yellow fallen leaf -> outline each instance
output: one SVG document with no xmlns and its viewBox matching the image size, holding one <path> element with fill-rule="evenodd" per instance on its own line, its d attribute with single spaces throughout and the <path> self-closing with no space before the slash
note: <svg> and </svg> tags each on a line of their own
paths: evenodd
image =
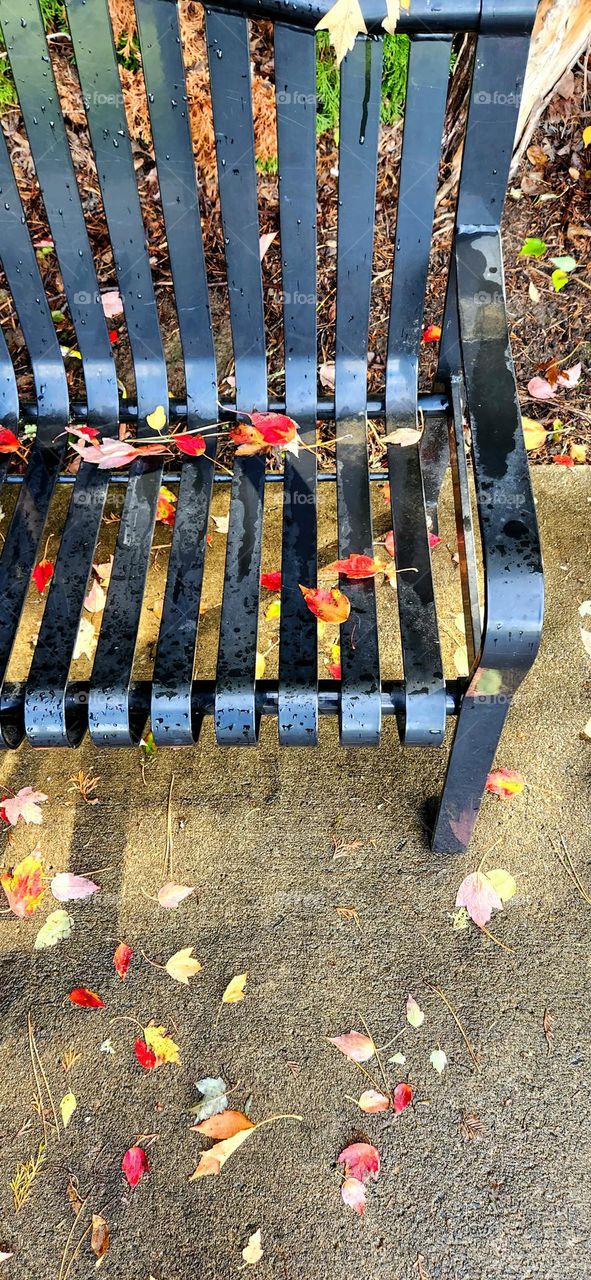
<svg viewBox="0 0 591 1280">
<path fill-rule="evenodd" d="M 584 145 L 589 147 L 591 144 L 591 124 L 585 127 L 582 137 Z"/>
<path fill-rule="evenodd" d="M 533 450 L 538 448 L 545 443 L 547 432 L 545 428 L 541 426 L 539 422 L 523 415 L 522 424 L 526 450 Z"/>
<path fill-rule="evenodd" d="M 72 1091 L 68 1091 L 61 1100 L 60 1105 L 60 1111 L 64 1128 L 66 1129 L 77 1106 L 77 1101 L 75 1096 Z"/>
<path fill-rule="evenodd" d="M 353 49 L 357 34 L 368 34 L 362 11 L 358 0 L 337 0 L 316 26 L 316 30 L 327 30 L 336 55 L 336 63 L 338 67 L 348 52 Z"/>
<path fill-rule="evenodd" d="M 496 868 L 486 872 L 486 877 L 492 884 L 502 902 L 504 903 L 510 900 L 515 894 L 517 887 L 516 882 L 513 876 L 502 868 Z"/>
<path fill-rule="evenodd" d="M 193 1181 L 200 1177 L 219 1174 L 226 1161 L 254 1131 L 254 1128 L 239 1131 L 231 1137 L 217 1143 L 208 1150 L 201 1153 L 199 1164 L 188 1180 Z"/>
<path fill-rule="evenodd" d="M 166 972 L 176 981 L 189 986 L 189 978 L 195 975 L 200 971 L 202 967 L 199 961 L 192 956 L 193 947 L 185 947 L 170 957 L 165 966 Z"/>
<path fill-rule="evenodd" d="M 165 426 L 167 421 L 165 409 L 162 405 L 158 405 L 153 412 L 147 415 L 146 420 L 149 427 L 158 432 L 162 431 Z"/>
<path fill-rule="evenodd" d="M 236 976 L 229 983 L 224 991 L 222 998 L 222 1003 L 232 1004 L 239 1002 L 244 999 L 244 989 L 247 981 L 248 973 L 246 972 Z"/>
<path fill-rule="evenodd" d="M 266 666 L 266 660 L 265 655 L 257 651 L 256 657 L 255 674 L 255 678 L 258 680 L 264 677 Z"/>
<path fill-rule="evenodd" d="M 170 1037 L 166 1035 L 166 1030 L 164 1026 L 156 1026 L 151 1022 L 144 1030 L 144 1038 L 147 1045 L 162 1063 L 168 1063 L 180 1064 L 180 1051 L 178 1046 Z"/>
<path fill-rule="evenodd" d="M 586 463 L 587 455 L 586 447 L 581 444 L 571 443 L 569 451 L 570 455 L 576 463 L 580 463 L 582 464 Z"/>
<path fill-rule="evenodd" d="M 410 4 L 410 0 L 386 0 L 386 16 L 382 22 L 382 27 L 390 34 L 394 34 L 400 18 L 400 13 L 401 9 L 409 10 Z"/>
<path fill-rule="evenodd" d="M 270 603 L 265 613 L 265 621 L 269 621 L 274 619 L 280 617 L 281 607 L 281 602 L 279 598 Z"/>
<path fill-rule="evenodd" d="M 458 675 L 461 676 L 467 676 L 469 672 L 468 654 L 466 645 L 456 647 L 453 657 L 454 664 Z"/>
<path fill-rule="evenodd" d="M 260 1261 L 263 1255 L 263 1250 L 261 1244 L 261 1231 L 260 1228 L 249 1236 L 247 1244 L 242 1251 L 242 1257 L 245 1263 L 249 1265 L 255 1265 Z"/>
</svg>

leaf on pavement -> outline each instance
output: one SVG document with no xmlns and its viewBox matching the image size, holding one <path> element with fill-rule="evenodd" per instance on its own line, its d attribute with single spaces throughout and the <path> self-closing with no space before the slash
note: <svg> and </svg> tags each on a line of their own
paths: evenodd
<svg viewBox="0 0 591 1280">
<path fill-rule="evenodd" d="M 465 907 L 471 919 L 481 928 L 487 924 L 491 917 L 493 910 L 502 910 L 503 906 L 502 901 L 495 887 L 484 873 L 478 871 L 467 876 L 462 882 L 459 888 L 456 899 L 456 907 Z"/>
<path fill-rule="evenodd" d="M 196 1118 L 198 1122 L 205 1120 L 224 1111 L 228 1107 L 227 1087 L 222 1077 L 205 1077 L 197 1081 L 197 1088 L 202 1096 L 202 1101 L 194 1105 L 189 1109 Z"/>
<path fill-rule="evenodd" d="M 125 943 L 120 943 L 115 950 L 113 957 L 113 964 L 121 980 L 125 979 L 133 954 L 132 948 Z"/>
<path fill-rule="evenodd" d="M 540 448 L 545 442 L 548 434 L 546 429 L 537 421 L 526 416 L 522 416 L 522 425 L 525 444 L 527 450 L 534 450 Z"/>
<path fill-rule="evenodd" d="M 42 825 L 43 821 L 42 811 L 39 806 L 49 798 L 44 792 L 34 790 L 29 786 L 20 789 L 14 797 L 5 797 L 0 803 L 3 818 L 11 825 L 15 826 L 21 817 L 26 824 Z"/>
<path fill-rule="evenodd" d="M 166 909 L 176 909 L 188 896 L 194 892 L 194 888 L 173 883 L 167 883 L 159 889 L 157 896 L 158 901 L 161 906 Z"/>
<path fill-rule="evenodd" d="M 349 1144 L 338 1156 L 338 1163 L 345 1165 L 345 1176 L 355 1178 L 361 1182 L 365 1182 L 370 1178 L 377 1180 L 380 1169 L 380 1154 L 373 1145 L 363 1142 Z"/>
<path fill-rule="evenodd" d="M 486 872 L 486 877 L 493 886 L 503 903 L 507 902 L 515 895 L 517 887 L 514 877 L 508 872 L 501 868 L 495 868 Z"/>
<path fill-rule="evenodd" d="M 40 950 L 55 946 L 59 942 L 69 937 L 74 926 L 74 920 L 65 910 L 59 909 L 50 913 L 35 937 L 34 950 Z"/>
<path fill-rule="evenodd" d="M 54 898 L 61 902 L 72 900 L 83 900 L 99 890 L 99 886 L 90 879 L 67 872 L 58 873 L 52 878 L 50 886 Z"/>
<path fill-rule="evenodd" d="M 409 994 L 406 1003 L 406 1019 L 413 1028 L 418 1029 L 423 1023 L 425 1019 L 425 1015 L 412 995 Z"/>
<path fill-rule="evenodd" d="M 261 1229 L 259 1228 L 249 1236 L 247 1244 L 242 1251 L 242 1258 L 247 1265 L 256 1265 L 261 1259 L 263 1255 L 263 1251 L 261 1243 Z"/>
<path fill-rule="evenodd" d="M 28 855 L 12 868 L 7 868 L 0 873 L 0 882 L 7 898 L 10 908 L 16 916 L 23 919 L 32 914 L 37 908 L 45 893 L 45 889 L 42 882 L 43 868 L 43 862 L 38 850 Z"/>
<path fill-rule="evenodd" d="M 80 1007 L 89 1008 L 100 1008 L 104 1007 L 104 1002 L 98 994 L 85 987 L 81 987 L 70 990 L 69 998 L 72 1003 Z"/>
<path fill-rule="evenodd" d="M 393 1109 L 396 1114 L 400 1114 L 411 1103 L 413 1096 L 413 1089 L 407 1082 L 402 1082 L 395 1086 L 393 1093 Z"/>
<path fill-rule="evenodd" d="M 100 1214 L 92 1214 L 91 1248 L 97 1258 L 97 1263 L 95 1264 L 97 1268 L 108 1251 L 110 1244 L 110 1231 L 109 1226 L 105 1218 Z"/>
<path fill-rule="evenodd" d="M 486 791 L 505 799 L 511 796 L 521 794 L 525 787 L 525 781 L 522 775 L 518 772 L 510 770 L 506 768 L 501 768 L 488 774 L 486 781 Z"/>
<path fill-rule="evenodd" d="M 161 1063 L 169 1063 L 180 1064 L 180 1051 L 178 1045 L 166 1033 L 166 1027 L 158 1026 L 151 1022 L 144 1030 L 145 1042 Z"/>
<path fill-rule="evenodd" d="M 364 1184 L 357 1178 L 351 1176 L 345 1178 L 341 1186 L 341 1195 L 344 1203 L 354 1210 L 360 1216 L 364 1215 L 366 1207 L 366 1194 Z"/>
<path fill-rule="evenodd" d="M 193 1126 L 192 1130 L 201 1133 L 205 1136 L 217 1140 L 224 1140 L 243 1130 L 254 1128 L 254 1123 L 243 1112 L 229 1109 L 212 1116 Z"/>
<path fill-rule="evenodd" d="M 193 946 L 183 948 L 170 957 L 165 966 L 167 973 L 176 981 L 185 985 L 189 985 L 189 979 L 201 971 L 202 966 L 198 960 L 192 956 Z"/>
<path fill-rule="evenodd" d="M 435 1049 L 431 1052 L 429 1061 L 440 1076 L 442 1074 L 448 1063 L 447 1057 L 444 1051 L 440 1049 Z"/>
<path fill-rule="evenodd" d="M 356 1031 L 351 1031 L 335 1037 L 328 1037 L 329 1042 L 339 1049 L 345 1056 L 358 1063 L 364 1063 L 373 1057 L 375 1053 L 375 1045 L 370 1037 Z"/>
<path fill-rule="evenodd" d="M 68 1091 L 62 1098 L 60 1102 L 60 1112 L 64 1129 L 66 1129 L 77 1106 L 77 1101 L 75 1096 L 72 1091 Z"/>
<path fill-rule="evenodd" d="M 125 1176 L 130 1187 L 135 1187 L 139 1182 L 145 1173 L 150 1172 L 150 1164 L 145 1150 L 141 1146 L 133 1145 L 124 1155 L 121 1162 L 121 1168 Z"/>
<path fill-rule="evenodd" d="M 358 1106 L 364 1112 L 370 1114 L 376 1113 L 388 1110 L 390 1106 L 390 1098 L 374 1089 L 369 1089 L 364 1091 L 358 1100 Z"/>
<path fill-rule="evenodd" d="M 206 1176 L 219 1174 L 226 1161 L 242 1144 L 251 1134 L 256 1126 L 240 1130 L 231 1137 L 217 1143 L 207 1151 L 201 1153 L 199 1164 L 189 1179 L 190 1182 Z"/>
<path fill-rule="evenodd" d="M 232 1004 L 237 1003 L 243 1000 L 245 995 L 244 990 L 248 976 L 248 971 L 232 978 L 226 987 L 222 996 L 222 1004 Z"/>
</svg>

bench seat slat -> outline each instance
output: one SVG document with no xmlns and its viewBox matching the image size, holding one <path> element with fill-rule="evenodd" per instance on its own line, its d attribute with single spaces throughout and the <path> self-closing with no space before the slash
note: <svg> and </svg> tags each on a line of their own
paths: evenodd
<svg viewBox="0 0 591 1280">
<path fill-rule="evenodd" d="M 341 66 L 337 258 L 337 295 L 335 384 L 336 454 L 339 557 L 345 559 L 352 553 L 373 555 L 373 546 L 366 425 L 367 360 L 382 62 L 382 42 L 359 38 Z M 381 698 L 375 581 L 342 580 L 340 585 L 352 604 L 348 620 L 340 628 L 342 684 L 340 731 L 343 745 L 376 745 L 381 734 Z"/>
<path fill-rule="evenodd" d="M 298 422 L 300 436 L 305 446 L 316 445 L 317 386 L 316 275 L 316 47 L 314 34 L 275 24 L 275 62 L 282 273 L 286 393 L 286 413 Z M 300 591 L 299 584 L 315 587 L 317 576 L 316 453 L 306 447 L 296 456 L 285 454 L 279 675 L 278 740 L 285 745 L 312 745 L 318 740 L 317 658 L 317 624 Z"/>
<path fill-rule="evenodd" d="M 411 39 L 408 72 L 396 229 L 386 375 L 386 433 L 402 428 L 416 429 L 418 422 L 418 362 L 441 142 L 450 62 L 451 40 Z M 390 444 L 387 449 L 397 574 L 398 601 L 406 693 L 405 711 L 398 721 L 401 739 L 409 745 L 439 745 L 445 733 L 445 694 L 429 544 L 419 446 Z"/>
<path fill-rule="evenodd" d="M 182 347 L 187 401 L 187 430 L 206 429 L 206 457 L 183 458 L 182 471 L 153 677 L 151 724 L 155 739 L 161 745 L 192 744 L 199 734 L 199 723 L 192 715 L 191 694 L 217 436 L 212 428 L 218 417 L 216 372 L 194 158 L 188 116 L 186 83 L 177 7 L 157 0 L 135 0 L 142 60 Z"/>
<path fill-rule="evenodd" d="M 235 366 L 237 409 L 248 412 L 267 409 L 267 381 L 263 299 L 260 263 L 259 230 L 247 20 L 230 14 L 220 14 L 208 9 L 205 14 L 217 159 L 219 191 L 225 243 L 229 303 Z M 225 576 L 221 613 L 217 673 L 215 728 L 217 742 L 224 745 L 248 745 L 257 741 L 259 719 L 255 703 L 256 658 L 262 541 L 265 459 L 260 456 L 236 458 L 231 493 Z"/>
</svg>

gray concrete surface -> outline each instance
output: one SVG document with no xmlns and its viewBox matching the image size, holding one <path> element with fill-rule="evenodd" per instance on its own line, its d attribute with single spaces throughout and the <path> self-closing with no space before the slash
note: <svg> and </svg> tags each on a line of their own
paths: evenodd
<svg viewBox="0 0 591 1280">
<path fill-rule="evenodd" d="M 541 656 L 511 715 L 497 762 L 523 771 L 528 790 L 510 803 L 487 797 L 471 851 L 462 859 L 437 859 L 429 853 L 420 826 L 421 806 L 442 784 L 445 752 L 402 751 L 390 722 L 380 752 L 341 750 L 333 723 L 324 723 L 318 751 L 277 753 L 274 725 L 264 724 L 258 752 L 216 750 L 210 724 L 194 752 L 161 751 L 142 779 L 139 753 L 102 754 L 87 743 L 79 755 L 22 750 L 1 762 L 5 787 L 38 786 L 50 795 L 43 828 L 18 827 L 10 841 L 10 862 L 39 845 L 53 868 L 94 874 L 103 892 L 72 908 L 76 931 L 54 950 L 33 953 L 34 934 L 50 907 L 44 903 L 32 923 L 0 916 L 2 1047 L 0 1062 L 0 1245 L 15 1251 L 0 1273 L 15 1280 L 65 1280 L 59 1264 L 73 1218 L 66 1188 L 71 1177 L 88 1200 L 72 1243 L 97 1211 L 111 1223 L 111 1246 L 100 1271 L 114 1280 L 222 1280 L 238 1274 L 247 1237 L 260 1226 L 265 1255 L 254 1272 L 284 1280 L 578 1280 L 591 1271 L 590 1225 L 589 970 L 591 911 L 559 863 L 560 834 L 590 891 L 589 798 L 591 747 L 578 734 L 591 713 L 591 669 L 579 638 L 578 604 L 590 596 L 590 469 L 535 471 L 548 583 L 548 613 Z M 223 1074 L 238 1108 L 250 1097 L 254 1119 L 291 1111 L 304 1117 L 262 1128 L 230 1160 L 219 1177 L 188 1183 L 204 1141 L 188 1129 L 197 1078 Z M 405 1051 L 407 1068 L 392 1068 L 392 1082 L 409 1075 L 418 1104 L 399 1117 L 363 1116 L 350 1099 L 364 1088 L 363 1075 L 324 1040 L 361 1024 L 364 1018 L 378 1044 Z M 29 1010 L 53 1097 L 73 1089 L 79 1105 L 60 1143 L 53 1141 L 26 1206 L 15 1216 L 8 1184 L 18 1162 L 31 1156 L 41 1135 L 25 1032 Z M 505 866 L 517 878 L 518 894 L 491 926 L 504 949 L 471 929 L 455 932 L 450 919 L 458 884 L 490 849 L 487 865 Z M 365 1135 L 380 1148 L 383 1169 L 361 1221 L 340 1201 L 336 1156 L 348 1142 Z M 133 1057 L 135 1024 L 122 1018 L 165 1023 L 181 1048 L 182 1064 L 143 1073 Z M 198 889 L 176 912 L 164 912 L 147 897 L 161 885 L 168 787 L 173 772 L 174 877 Z M 190 944 L 204 967 L 187 990 L 141 959 L 140 951 L 160 962 Z M 118 1168 L 123 1152 L 142 1134 L 153 1172 L 130 1192 Z M 100 775 L 97 807 L 86 806 L 67 781 L 77 768 Z M 457 1027 L 427 980 L 445 990 L 479 1055 L 480 1073 L 474 1070 Z M 226 981 L 248 969 L 247 998 L 216 1016 Z M 74 1009 L 66 996 L 75 984 L 101 992 L 105 1010 Z M 123 938 L 137 954 L 124 984 L 112 970 L 112 951 Z M 67 1280 L 89 1280 L 96 1272 L 86 1238 Z M 404 1024 L 404 1003 L 411 991 L 427 1015 L 419 1032 Z M 429 1064 L 429 1052 L 439 1044 L 450 1062 L 441 1080 Z M 358 847 L 333 861 L 331 837 Z M 551 1052 L 542 1028 L 546 1009 L 554 1019 Z M 81 1055 L 65 1075 L 60 1058 L 69 1048 Z M 481 1132 L 466 1137 L 465 1114 L 479 1117 Z M 337 907 L 354 907 L 359 919 L 343 920 Z M 458 606 L 446 597 L 442 612 L 451 618 Z M 116 1054 L 98 1050 L 109 1037 Z"/>
</svg>

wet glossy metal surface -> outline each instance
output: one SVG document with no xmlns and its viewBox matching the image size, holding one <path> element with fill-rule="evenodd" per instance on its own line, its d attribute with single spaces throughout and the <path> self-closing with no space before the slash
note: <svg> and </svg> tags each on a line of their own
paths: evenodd
<svg viewBox="0 0 591 1280">
<path fill-rule="evenodd" d="M 4 426 L 36 421 L 37 438 L 21 488 L 0 558 L 0 734 L 3 745 L 76 745 L 89 728 L 97 745 L 136 744 L 149 715 L 157 742 L 183 746 L 197 741 L 203 716 L 212 714 L 219 744 L 255 744 L 261 715 L 276 715 L 282 745 L 314 744 L 320 715 L 338 714 L 345 745 L 377 745 L 383 715 L 396 715 L 403 741 L 420 746 L 440 743 L 447 715 L 459 717 L 433 840 L 436 851 L 451 852 L 466 848 L 512 694 L 534 659 L 541 629 L 543 590 L 539 545 L 507 331 L 499 226 L 533 13 L 533 0 L 415 0 L 400 18 L 411 39 L 384 396 L 367 401 L 367 355 L 382 59 L 382 40 L 360 38 L 342 66 L 338 201 L 335 401 L 317 397 L 315 42 L 312 29 L 328 3 L 237 0 L 232 9 L 207 6 L 206 27 L 236 379 L 236 403 L 219 405 L 177 5 L 171 0 L 134 0 L 183 355 L 185 397 L 169 402 L 166 367 L 106 0 L 65 0 L 133 360 L 138 400 L 119 405 L 112 353 L 37 0 L 0 0 L 0 19 L 82 359 L 87 400 L 69 405 L 63 363 L 4 140 L 0 136 L 0 255 L 31 359 L 36 400 L 19 407 L 12 363 L 0 334 L 0 409 Z M 216 681 L 202 681 L 194 666 L 216 438 L 209 433 L 206 458 L 184 459 L 153 681 L 134 681 L 133 663 L 162 471 L 160 462 L 140 461 L 115 481 L 126 486 L 113 570 L 91 680 L 69 681 L 71 660 L 110 476 L 84 465 L 73 480 L 70 504 L 28 681 L 17 686 L 4 678 L 63 455 L 65 426 L 74 419 L 113 433 L 121 419 L 149 437 L 147 417 L 159 405 L 191 429 L 267 406 L 296 418 L 304 444 L 314 444 L 317 417 L 335 419 L 339 555 L 373 551 L 370 479 L 365 416 L 385 417 L 388 430 L 414 425 L 422 412 L 427 425 L 419 448 L 389 448 L 388 460 L 398 569 L 399 599 L 404 681 L 381 681 L 374 582 L 343 582 L 353 608 L 341 634 L 342 681 L 317 681 L 317 627 L 297 584 L 315 585 L 317 566 L 316 483 L 315 452 L 305 449 L 285 461 L 279 681 L 255 680 L 265 476 L 262 457 L 235 459 Z M 480 30 L 436 387 L 431 395 L 417 395 L 418 357 L 451 42 L 453 30 Z M 286 400 L 268 400 L 248 27 L 248 14 L 275 18 L 275 57 Z M 434 518 L 441 479 L 448 462 L 448 419 L 471 679 L 443 682 L 426 515 Z M 462 424 L 469 417 L 485 577 L 484 623 L 481 631 L 472 519 Z M 362 7 L 369 31 L 380 30 L 383 5 Z"/>
</svg>

